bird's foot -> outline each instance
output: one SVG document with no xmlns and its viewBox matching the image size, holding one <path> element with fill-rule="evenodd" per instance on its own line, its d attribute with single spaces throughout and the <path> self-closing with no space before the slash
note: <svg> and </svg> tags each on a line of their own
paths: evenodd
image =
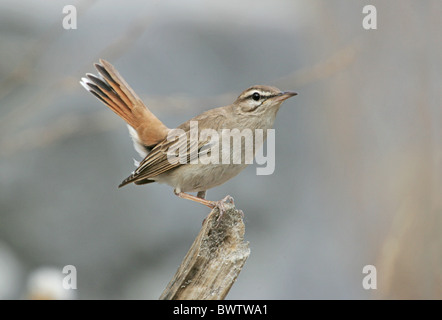
<svg viewBox="0 0 442 320">
<path fill-rule="evenodd" d="M 212 203 L 211 209 L 218 208 L 219 212 L 219 215 L 216 221 L 217 221 L 217 225 L 219 223 L 223 215 L 226 213 L 227 209 L 225 205 L 228 203 L 235 205 L 234 204 L 234 198 L 229 195 L 227 195 L 227 196 L 220 200 L 216 201 L 212 201 L 211 205 Z"/>
</svg>

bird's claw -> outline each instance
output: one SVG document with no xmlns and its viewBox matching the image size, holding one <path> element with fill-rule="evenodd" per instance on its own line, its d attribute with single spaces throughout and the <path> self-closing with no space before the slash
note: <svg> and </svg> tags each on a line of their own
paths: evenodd
<svg viewBox="0 0 442 320">
<path fill-rule="evenodd" d="M 217 207 L 219 211 L 219 215 L 216 221 L 218 225 L 222 217 L 226 212 L 227 210 L 225 206 L 226 203 L 229 203 L 234 205 L 234 198 L 229 195 L 228 195 L 222 199 L 218 201 L 214 201 L 214 206 L 213 208 Z"/>
</svg>

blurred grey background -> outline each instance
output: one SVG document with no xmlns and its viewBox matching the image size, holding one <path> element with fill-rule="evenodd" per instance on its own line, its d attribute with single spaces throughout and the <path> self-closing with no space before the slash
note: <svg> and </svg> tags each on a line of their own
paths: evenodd
<svg viewBox="0 0 442 320">
<path fill-rule="evenodd" d="M 254 164 L 230 182 L 208 192 L 208 199 L 220 199 L 229 193 L 245 214 L 246 240 L 250 241 L 251 255 L 227 298 L 234 299 L 299 299 L 442 298 L 442 98 L 442 19 L 442 2 L 437 0 L 346 1 L 342 0 L 210 1 L 62 1 L 0 0 L 0 299 L 30 298 L 35 275 L 44 268 L 60 273 L 65 264 L 77 267 L 78 289 L 69 297 L 81 299 L 157 299 L 173 275 L 198 232 L 209 209 L 176 197 L 166 185 L 129 186 L 118 190 L 117 185 L 134 169 L 132 158 L 138 158 L 123 122 L 77 83 L 82 75 L 95 71 L 92 64 L 103 57 L 112 63 L 158 117 L 171 128 L 210 108 L 230 104 L 241 91 L 254 84 L 265 84 L 300 93 L 283 104 L 276 121 L 276 170 L 271 176 L 256 176 Z M 62 8 L 70 3 L 78 9 L 77 30 L 62 29 Z M 362 29 L 363 7 L 368 4 L 377 6 L 377 30 Z M 362 268 L 369 264 L 377 267 L 377 290 L 364 290 Z M 42 277 L 43 286 L 53 281 Z"/>
</svg>

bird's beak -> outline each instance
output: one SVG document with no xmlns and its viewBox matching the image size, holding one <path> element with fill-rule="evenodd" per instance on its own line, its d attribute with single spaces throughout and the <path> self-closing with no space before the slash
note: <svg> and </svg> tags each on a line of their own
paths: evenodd
<svg viewBox="0 0 442 320">
<path fill-rule="evenodd" d="M 282 92 L 278 95 L 275 97 L 275 101 L 281 101 L 281 102 L 289 98 L 297 95 L 297 93 L 293 92 L 289 92 L 290 91 L 286 92 Z"/>
</svg>

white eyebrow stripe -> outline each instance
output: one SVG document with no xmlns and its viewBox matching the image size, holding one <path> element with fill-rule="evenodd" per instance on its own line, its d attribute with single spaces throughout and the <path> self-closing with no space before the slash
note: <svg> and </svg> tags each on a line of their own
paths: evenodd
<svg viewBox="0 0 442 320">
<path fill-rule="evenodd" d="M 263 91 L 253 90 L 250 94 L 245 96 L 243 99 L 248 99 L 252 97 L 254 93 L 256 93 L 260 94 L 260 97 L 267 99 L 273 97 L 277 95 L 270 92 L 265 92 L 265 95 Z"/>
</svg>

